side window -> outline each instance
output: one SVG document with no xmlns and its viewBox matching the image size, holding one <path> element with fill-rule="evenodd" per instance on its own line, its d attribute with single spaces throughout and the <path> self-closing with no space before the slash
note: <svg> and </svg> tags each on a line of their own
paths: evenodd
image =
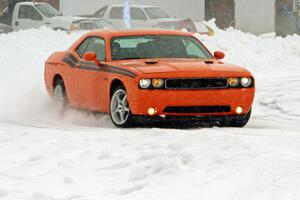
<svg viewBox="0 0 300 200">
<path fill-rule="evenodd" d="M 109 6 L 106 6 L 102 8 L 95 13 L 94 16 L 101 18 L 103 17 L 108 7 Z"/>
<path fill-rule="evenodd" d="M 88 45 L 86 49 L 86 52 L 95 52 L 97 56 L 97 59 L 100 61 L 105 61 L 106 58 L 105 53 L 105 43 L 103 39 L 101 38 L 94 37 L 93 39 L 92 37 L 92 39 Z"/>
<path fill-rule="evenodd" d="M 123 7 L 113 7 L 110 12 L 109 17 L 111 19 L 123 19 Z"/>
<path fill-rule="evenodd" d="M 19 9 L 19 11 L 18 18 L 21 19 L 27 19 L 36 20 L 38 21 L 43 19 L 41 14 L 33 7 L 28 5 L 21 5 Z"/>
<path fill-rule="evenodd" d="M 131 19 L 136 20 L 147 20 L 147 18 L 145 14 L 142 9 L 138 8 L 132 8 L 130 9 L 131 15 Z M 109 18 L 112 19 L 123 19 L 123 7 L 113 7 L 110 12 Z"/>
<path fill-rule="evenodd" d="M 138 8 L 131 8 L 131 18 L 134 20 L 147 20 L 147 18 L 145 14 L 142 9 Z"/>
<path fill-rule="evenodd" d="M 89 52 L 95 52 L 99 61 L 105 61 L 106 59 L 105 43 L 104 39 L 96 37 L 91 37 L 84 40 L 84 41 L 76 50 L 78 54 L 81 58 L 83 57 L 84 53 Z"/>
<path fill-rule="evenodd" d="M 76 50 L 76 51 L 81 58 L 82 58 L 84 54 L 86 51 L 86 49 L 88 45 L 92 38 L 88 38 L 84 40 L 79 46 Z"/>
</svg>

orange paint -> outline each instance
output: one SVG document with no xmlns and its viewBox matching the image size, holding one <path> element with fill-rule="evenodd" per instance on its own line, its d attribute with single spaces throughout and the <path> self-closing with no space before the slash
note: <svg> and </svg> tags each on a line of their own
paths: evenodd
<svg viewBox="0 0 300 200">
<path fill-rule="evenodd" d="M 155 59 L 143 59 L 112 61 L 111 54 L 111 39 L 115 37 L 124 36 L 149 35 L 163 35 L 192 36 L 192 34 L 179 31 L 167 30 L 98 30 L 85 35 L 72 45 L 67 51 L 55 53 L 46 60 L 45 71 L 45 83 L 49 94 L 53 96 L 54 83 L 55 77 L 60 77 L 63 79 L 69 103 L 72 107 L 93 111 L 109 113 L 111 89 L 113 81 L 118 80 L 123 84 L 128 94 L 128 100 L 131 111 L 133 115 L 148 115 L 148 108 L 154 108 L 157 110 L 156 115 L 185 116 L 213 116 L 236 115 L 235 109 L 240 105 L 243 109 L 243 114 L 248 113 L 251 109 L 255 94 L 254 79 L 250 72 L 240 67 L 228 64 L 224 64 L 219 61 L 225 55 L 221 52 L 216 52 L 213 58 L 208 61 L 199 59 L 181 58 Z M 219 79 L 234 78 L 236 77 L 245 77 L 252 78 L 253 82 L 252 86 L 248 88 L 242 88 L 194 89 L 141 89 L 139 86 L 139 80 L 144 78 L 149 79 L 199 79 L 203 78 L 210 79 Z M 106 60 L 99 63 L 95 58 L 95 54 L 91 52 L 87 53 L 81 58 L 75 49 L 88 37 L 98 37 L 103 38 L 105 42 Z M 187 113 L 165 112 L 166 107 L 195 107 L 198 106 L 227 106 L 231 108 L 230 111 L 223 112 Z"/>
</svg>

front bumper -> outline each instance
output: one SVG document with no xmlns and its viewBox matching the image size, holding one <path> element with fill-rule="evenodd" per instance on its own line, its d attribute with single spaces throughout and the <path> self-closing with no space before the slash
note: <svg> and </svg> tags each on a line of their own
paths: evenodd
<svg viewBox="0 0 300 200">
<path fill-rule="evenodd" d="M 251 109 L 253 103 L 255 92 L 255 88 L 242 88 L 240 89 L 228 89 L 206 90 L 144 90 L 140 89 L 134 92 L 134 94 L 130 94 L 129 101 L 131 111 L 133 115 L 139 115 L 148 116 L 148 108 L 154 108 L 156 112 L 154 116 L 194 116 L 198 117 L 205 116 L 232 116 L 237 115 L 236 108 L 241 107 L 243 108 L 243 112 L 238 114 L 241 115 L 248 113 Z M 223 112 L 208 112 L 194 113 L 196 112 L 176 113 L 172 112 L 172 113 L 165 112 L 166 107 L 195 107 L 197 106 L 229 106 L 231 110 Z"/>
</svg>

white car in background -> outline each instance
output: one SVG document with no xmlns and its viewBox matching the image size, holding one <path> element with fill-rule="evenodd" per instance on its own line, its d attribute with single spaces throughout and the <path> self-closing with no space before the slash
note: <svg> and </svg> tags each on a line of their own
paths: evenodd
<svg viewBox="0 0 300 200">
<path fill-rule="evenodd" d="M 156 6 L 150 5 L 130 5 L 131 15 L 131 19 L 132 27 L 152 27 L 161 22 L 171 21 L 178 20 L 175 18 L 170 18 L 168 14 L 163 10 L 160 8 Z M 123 11 L 124 5 L 119 4 L 121 5 L 108 5 L 103 7 L 97 11 L 92 15 L 83 15 L 82 17 L 98 18 L 102 18 L 107 20 L 111 22 L 115 27 L 121 28 L 125 27 L 125 25 L 123 19 Z"/>
<path fill-rule="evenodd" d="M 68 16 L 64 16 L 58 11 L 49 4 L 45 3 L 25 2 L 20 2 L 22 3 L 17 3 L 14 9 L 12 17 L 12 29 L 15 31 L 32 28 L 38 28 L 42 26 L 46 26 L 55 30 L 59 30 L 70 31 L 80 29 L 79 23 L 83 18 Z"/>
<path fill-rule="evenodd" d="M 44 26 L 51 28 L 54 30 L 61 30 L 69 32 L 74 31 L 82 30 L 99 28 L 103 26 L 107 26 L 111 29 L 109 22 L 105 23 L 105 21 L 94 20 L 77 17 L 69 16 L 64 16 L 58 11 L 49 4 L 47 3 L 25 2 L 21 2 L 16 4 L 11 17 L 6 8 L 0 18 L 0 23 L 3 23 L 0 27 L 0 32 L 5 32 L 22 30 L 27 29 L 38 28 Z"/>
<path fill-rule="evenodd" d="M 202 22 L 192 22 L 194 21 L 190 19 L 187 19 L 183 20 L 178 20 L 165 22 L 161 22 L 154 26 L 155 27 L 165 29 L 177 30 L 181 30 L 193 33 L 198 33 L 202 35 L 214 36 L 215 33 L 214 32 L 212 28 Z"/>
</svg>

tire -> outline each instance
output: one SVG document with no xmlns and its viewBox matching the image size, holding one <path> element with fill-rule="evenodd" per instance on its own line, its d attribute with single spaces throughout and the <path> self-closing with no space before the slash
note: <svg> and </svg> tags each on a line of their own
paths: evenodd
<svg viewBox="0 0 300 200">
<path fill-rule="evenodd" d="M 245 126 L 246 126 L 250 119 L 252 110 L 251 110 L 246 114 L 241 116 L 237 116 L 232 118 L 226 118 L 222 121 L 220 122 L 221 126 L 228 127 L 237 127 L 241 128 Z"/>
<path fill-rule="evenodd" d="M 59 111 L 63 111 L 67 108 L 68 102 L 66 91 L 64 83 L 62 79 L 58 79 L 55 83 L 54 90 L 53 99 L 55 106 Z"/>
<path fill-rule="evenodd" d="M 113 123 L 116 127 L 122 128 L 126 128 L 131 127 L 135 124 L 133 122 L 133 118 L 127 99 L 127 93 L 124 87 L 120 86 L 115 89 L 114 88 L 113 94 L 110 101 L 110 116 Z"/>
</svg>

